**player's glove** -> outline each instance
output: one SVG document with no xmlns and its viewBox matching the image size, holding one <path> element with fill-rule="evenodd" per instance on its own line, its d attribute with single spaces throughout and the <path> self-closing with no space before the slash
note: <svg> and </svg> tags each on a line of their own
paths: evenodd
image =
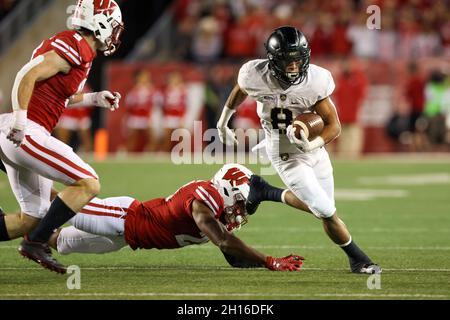
<svg viewBox="0 0 450 320">
<path fill-rule="evenodd" d="M 289 125 L 286 130 L 286 135 L 291 143 L 295 145 L 301 152 L 305 153 L 310 152 L 325 145 L 323 138 L 319 136 L 310 142 L 303 130 L 300 131 L 301 139 L 298 139 L 295 135 L 295 128 L 291 125 Z"/>
<path fill-rule="evenodd" d="M 8 133 L 7 138 L 9 140 L 17 147 L 19 147 L 22 143 L 25 137 L 24 130 L 17 129 L 15 128 L 11 128 L 10 132 Z"/>
<path fill-rule="evenodd" d="M 238 144 L 238 141 L 234 132 L 228 127 L 228 123 L 233 114 L 234 114 L 235 110 L 231 109 L 226 106 L 223 109 L 220 119 L 218 120 L 217 127 L 218 132 L 220 141 L 225 144 L 229 146 L 233 146 Z"/>
<path fill-rule="evenodd" d="M 13 113 L 13 117 L 14 121 L 9 132 L 7 136 L 7 139 L 11 141 L 16 147 L 19 147 L 22 143 L 25 137 L 25 128 L 27 120 L 27 111 L 25 110 L 15 110 Z"/>
<path fill-rule="evenodd" d="M 281 258 L 276 258 L 269 256 L 266 259 L 266 268 L 273 271 L 299 271 L 302 266 L 303 262 L 305 258 L 301 256 L 291 254 L 291 255 Z"/>
<path fill-rule="evenodd" d="M 91 99 L 92 103 L 91 104 L 96 106 L 111 109 L 109 110 L 114 111 L 119 108 L 119 104 L 121 97 L 120 93 L 116 92 L 113 93 L 109 91 L 100 91 L 102 92 L 89 93 L 84 95 L 88 95 L 87 99 Z"/>
<path fill-rule="evenodd" d="M 229 146 L 233 146 L 238 144 L 238 141 L 235 134 L 231 129 L 226 126 L 224 127 L 217 127 L 220 140 L 223 144 L 225 144 Z"/>
</svg>

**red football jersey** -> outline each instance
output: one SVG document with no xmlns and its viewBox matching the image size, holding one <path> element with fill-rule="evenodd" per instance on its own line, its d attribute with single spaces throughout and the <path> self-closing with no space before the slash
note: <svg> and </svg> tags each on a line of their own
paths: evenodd
<svg viewBox="0 0 450 320">
<path fill-rule="evenodd" d="M 92 106 L 88 106 L 82 107 L 70 108 L 66 108 L 61 116 L 62 117 L 74 118 L 75 119 L 82 120 L 85 118 L 90 118 L 92 111 Z M 90 86 L 86 85 L 85 85 L 83 90 L 80 92 L 87 93 L 91 92 Z"/>
<path fill-rule="evenodd" d="M 71 109 L 70 108 L 66 109 L 62 115 L 62 117 L 66 117 L 70 118 L 79 119 L 90 118 L 91 112 L 92 114 L 92 109 L 89 107 L 80 107 Z"/>
<path fill-rule="evenodd" d="M 49 39 L 43 41 L 39 47 L 33 53 L 32 59 L 53 50 L 71 65 L 71 71 L 67 74 L 59 73 L 49 79 L 42 81 L 36 83 L 29 105 L 27 118 L 39 124 L 51 132 L 57 123 L 67 104 L 69 98 L 76 93 L 82 90 L 87 79 L 96 53 L 90 46 L 86 40 L 76 31 L 64 31 Z"/>
<path fill-rule="evenodd" d="M 141 203 L 128 212 L 125 222 L 125 239 L 132 249 L 142 248 L 147 249 L 155 248 L 160 249 L 166 249 L 177 248 L 189 245 L 203 243 L 209 240 L 198 228 L 192 216 L 192 203 L 195 199 L 201 202 L 211 209 L 215 216 L 216 216 L 224 210 L 224 205 L 223 200 L 218 191 L 210 181 L 194 181 L 178 189 L 173 195 L 167 198 L 160 198 Z"/>
</svg>

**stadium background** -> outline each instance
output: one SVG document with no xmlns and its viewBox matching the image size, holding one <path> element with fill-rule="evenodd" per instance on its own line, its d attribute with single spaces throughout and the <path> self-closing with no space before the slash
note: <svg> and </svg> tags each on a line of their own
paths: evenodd
<svg viewBox="0 0 450 320">
<path fill-rule="evenodd" d="M 326 238 L 315 220 L 278 206 L 265 204 L 239 236 L 271 255 L 299 251 L 310 259 L 301 277 L 229 269 L 220 254 L 207 245 L 205 250 L 190 248 L 177 251 L 134 253 L 128 250 L 99 257 L 77 255 L 60 258 L 65 264 L 74 262 L 87 270 L 82 293 L 68 292 L 64 281 L 51 274 L 43 281 L 42 271 L 18 259 L 14 243 L 2 244 L 0 254 L 6 258 L 0 269 L 0 298 L 157 298 L 313 298 L 450 299 L 448 254 L 450 174 L 449 140 L 450 124 L 450 3 L 444 0 L 321 1 L 226 0 L 208 1 L 192 0 L 152 1 L 120 0 L 126 28 L 121 48 L 113 58 L 98 57 L 88 82 L 91 90 L 109 89 L 121 91 L 123 97 L 121 109 L 114 113 L 94 108 L 90 114 L 92 125 L 89 131 L 95 153 L 85 152 L 84 158 L 89 159 L 102 178 L 102 196 L 130 195 L 143 199 L 168 195 L 189 180 L 210 177 L 219 166 L 173 165 L 160 147 L 155 153 L 143 153 L 148 136 L 141 132 L 137 149 L 127 153 L 129 134 L 126 124 L 128 114 L 125 96 L 132 89 L 135 73 L 146 69 L 155 83 L 164 93 L 170 73 L 179 72 L 189 92 L 192 88 L 195 104 L 185 103 L 190 120 L 201 120 L 205 129 L 214 127 L 224 102 L 234 83 L 240 65 L 250 59 L 264 56 L 263 42 L 272 29 L 280 25 L 293 24 L 306 33 L 312 49 L 312 62 L 330 69 L 338 86 L 334 95 L 343 125 L 350 129 L 345 138 L 349 144 L 362 139 L 361 150 L 354 153 L 340 152 L 338 145 L 329 146 L 335 167 L 338 209 L 360 243 L 384 267 L 383 290 L 367 291 L 364 279 L 346 273 L 346 262 L 342 254 Z M 67 18 L 66 9 L 74 2 L 66 0 L 0 0 L 0 112 L 9 112 L 11 87 L 17 72 L 42 40 L 65 28 Z M 0 204 L 7 213 L 17 211 L 18 207 L 10 190 L 6 177 L 0 178 Z M 381 30 L 369 30 L 366 25 L 368 5 L 381 7 Z M 251 106 L 238 117 L 254 119 Z M 76 149 L 80 146 L 80 139 L 73 136 L 70 141 Z M 277 176 L 269 176 L 271 183 L 282 184 Z M 160 124 L 151 129 L 162 137 Z M 201 275 L 205 278 L 203 282 L 194 281 Z M 257 173 L 259 166 L 251 166 Z M 217 281 L 217 273 L 224 277 Z M 107 156 L 101 153 L 107 147 Z"/>
</svg>

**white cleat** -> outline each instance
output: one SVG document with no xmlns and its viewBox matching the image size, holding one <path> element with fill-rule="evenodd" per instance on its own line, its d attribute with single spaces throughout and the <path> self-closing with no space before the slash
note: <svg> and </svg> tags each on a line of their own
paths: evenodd
<svg viewBox="0 0 450 320">
<path fill-rule="evenodd" d="M 379 265 L 375 264 L 371 263 L 373 264 L 365 264 L 358 270 L 352 272 L 363 274 L 380 274 L 382 273 L 382 269 Z"/>
</svg>

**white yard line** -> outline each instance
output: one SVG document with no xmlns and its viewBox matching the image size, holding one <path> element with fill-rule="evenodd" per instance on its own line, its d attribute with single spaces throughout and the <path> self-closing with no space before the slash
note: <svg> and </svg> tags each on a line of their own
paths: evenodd
<svg viewBox="0 0 450 320">
<path fill-rule="evenodd" d="M 361 184 L 368 185 L 382 185 L 405 186 L 420 186 L 436 184 L 450 184 L 450 174 L 447 172 L 437 172 L 433 173 L 406 174 L 402 175 L 393 175 L 364 177 L 360 177 L 356 180 Z"/>
</svg>

